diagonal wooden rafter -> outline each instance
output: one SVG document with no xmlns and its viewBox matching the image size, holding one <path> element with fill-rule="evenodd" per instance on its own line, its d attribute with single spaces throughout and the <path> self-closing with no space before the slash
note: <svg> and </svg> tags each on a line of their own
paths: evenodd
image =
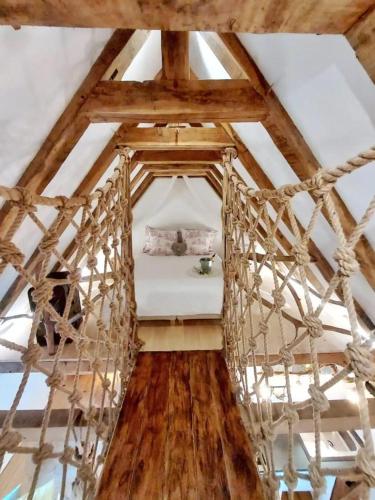
<svg viewBox="0 0 375 500">
<path fill-rule="evenodd" d="M 357 57 L 367 72 L 372 81 L 375 82 L 375 56 L 374 58 L 375 50 L 375 5 L 373 5 L 355 22 L 345 34 L 349 42 L 352 46 L 355 52 Z"/>
<path fill-rule="evenodd" d="M 300 180 L 304 180 L 314 175 L 321 167 L 308 145 L 277 97 L 264 78 L 261 72 L 236 35 L 229 33 L 222 33 L 220 38 L 224 46 L 240 66 L 259 94 L 263 96 L 269 112 L 268 116 L 263 123 L 275 144 L 283 155 Z M 363 274 L 371 286 L 375 288 L 375 253 L 367 239 L 363 235 L 355 248 Z M 354 218 L 336 190 L 332 190 L 332 196 L 345 233 L 348 237 L 352 232 L 357 224 Z M 209 35 L 205 36 L 207 43 L 216 51 L 215 55 L 224 63 L 217 45 L 211 45 Z M 324 208 L 323 214 L 330 224 L 330 218 Z"/>
<path fill-rule="evenodd" d="M 32 161 L 25 170 L 17 184 L 18 186 L 40 194 L 54 177 L 89 125 L 89 120 L 80 114 L 80 110 L 97 83 L 104 77 L 106 72 L 127 44 L 131 42 L 134 34 L 134 30 L 116 30 L 107 43 L 84 80 L 55 124 Z M 5 203 L 0 212 L 0 237 L 5 235 L 15 217 L 16 210 L 11 208 L 10 203 Z M 123 63 L 122 72 L 127 68 Z M 134 55 L 134 45 L 131 51 Z"/>
</svg>

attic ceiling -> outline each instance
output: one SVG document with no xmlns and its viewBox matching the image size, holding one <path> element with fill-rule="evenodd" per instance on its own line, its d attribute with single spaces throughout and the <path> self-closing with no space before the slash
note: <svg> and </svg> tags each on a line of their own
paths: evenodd
<svg viewBox="0 0 375 500">
<path fill-rule="evenodd" d="M 70 17 L 69 2 L 65 2 L 66 9 L 54 9 L 54 2 L 35 2 L 31 15 L 22 1 L 2 6 L 0 21 L 4 24 L 55 24 L 65 26 L 105 25 L 107 29 L 26 27 L 16 30 L 9 26 L 0 27 L 0 55 L 3 71 L 0 83 L 2 130 L 0 141 L 0 184 L 19 185 L 49 196 L 89 193 L 110 174 L 116 163 L 116 145 L 124 141 L 134 127 L 160 127 L 179 120 L 178 116 L 153 118 L 122 115 L 112 122 L 113 115 L 96 112 L 95 116 L 87 112 L 99 85 L 106 89 L 122 89 L 121 80 L 132 91 L 144 88 L 130 83 L 154 80 L 152 92 L 166 91 L 159 79 L 190 78 L 189 89 L 202 87 L 200 80 L 234 80 L 227 83 L 220 83 L 217 108 L 225 107 L 219 96 L 226 94 L 228 114 L 216 117 L 214 106 L 210 124 L 191 113 L 191 125 L 222 129 L 238 149 L 239 156 L 235 163 L 237 171 L 249 185 L 261 188 L 293 183 L 310 176 L 320 167 L 331 168 L 372 145 L 375 137 L 375 94 L 372 70 L 366 54 L 361 65 L 349 43 L 362 22 L 366 30 L 373 2 L 365 1 L 314 4 L 308 15 L 302 9 L 293 17 L 287 15 L 295 2 L 288 2 L 278 24 L 268 22 L 273 3 L 255 16 L 247 1 L 242 17 L 233 11 L 231 29 L 256 32 L 285 31 L 344 33 L 335 35 L 295 34 L 223 34 L 196 32 L 184 35 L 162 34 L 157 30 L 111 30 L 115 19 L 99 15 L 93 2 L 86 1 L 74 19 Z M 217 158 L 200 160 L 198 152 L 186 151 L 183 164 L 181 157 L 170 152 L 168 162 L 160 166 L 154 152 L 138 151 L 133 163 L 133 203 L 137 202 L 156 176 L 176 175 L 180 167 L 186 175 L 202 177 L 220 197 L 222 172 Z M 212 29 L 219 30 L 231 21 L 224 8 L 220 14 L 205 17 L 206 9 L 213 8 L 210 1 L 176 17 L 164 15 L 160 21 L 160 11 L 156 8 L 150 25 L 143 20 L 148 7 L 139 1 L 134 3 L 134 14 L 126 28 Z M 375 180 L 373 165 L 369 165 L 353 178 L 342 179 L 337 186 L 336 201 L 345 217 L 348 232 L 360 218 L 369 202 Z M 362 272 L 353 278 L 353 292 L 365 318 L 375 321 L 373 308 L 375 275 L 373 249 L 375 229 L 374 222 L 358 246 Z M 327 279 L 335 264 L 331 254 L 333 231 L 322 214 L 312 251 L 317 259 L 316 275 L 319 280 Z M 13 304 L 15 287 L 14 276 L 4 273 L 1 288 L 3 312 Z M 313 199 L 307 194 L 299 199 L 294 208 L 302 226 L 306 224 L 313 205 Z M 0 213 L 1 233 L 5 232 L 12 217 L 11 207 L 4 205 Z M 238 113 L 230 101 L 230 88 L 245 100 Z M 29 235 L 29 258 L 38 245 L 37 235 Z M 246 111 L 246 100 L 249 96 L 260 105 L 256 115 L 253 107 Z M 116 3 L 117 23 L 125 23 L 120 4 L 113 2 L 111 8 Z M 285 244 L 291 236 L 284 222 L 281 226 Z M 354 45 L 360 58 L 364 53 L 357 37 Z M 177 36 L 172 45 L 167 38 Z M 90 119 L 105 121 L 90 124 Z"/>
</svg>

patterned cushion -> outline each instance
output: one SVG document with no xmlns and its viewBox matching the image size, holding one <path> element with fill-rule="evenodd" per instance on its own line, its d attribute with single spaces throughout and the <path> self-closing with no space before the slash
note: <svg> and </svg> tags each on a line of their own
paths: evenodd
<svg viewBox="0 0 375 500">
<path fill-rule="evenodd" d="M 218 232 L 214 230 L 202 229 L 183 229 L 182 232 L 183 238 L 185 239 L 187 246 L 186 255 L 205 255 L 213 253 L 213 244 L 217 233 Z"/>
<path fill-rule="evenodd" d="M 176 238 L 176 232 L 174 232 L 174 238 L 172 241 L 166 237 L 158 236 L 150 236 L 150 246 L 149 255 L 154 256 L 167 256 L 174 255 L 172 249 L 172 245 Z"/>
<path fill-rule="evenodd" d="M 151 244 L 151 238 L 154 237 L 160 237 L 170 241 L 170 246 L 176 239 L 177 231 L 175 230 L 168 230 L 153 228 L 149 226 L 146 226 L 145 231 L 146 238 L 143 250 L 144 253 L 148 253 L 150 252 Z"/>
</svg>

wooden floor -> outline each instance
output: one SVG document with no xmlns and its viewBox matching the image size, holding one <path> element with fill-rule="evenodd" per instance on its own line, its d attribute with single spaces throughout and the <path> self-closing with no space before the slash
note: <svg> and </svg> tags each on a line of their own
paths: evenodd
<svg viewBox="0 0 375 500">
<path fill-rule="evenodd" d="M 231 390 L 227 369 L 220 353 L 213 351 L 140 353 L 129 387 L 123 408 L 105 467 L 98 496 L 100 500 L 115 499 L 200 499 L 205 500 L 229 498 L 250 500 L 262 498 L 258 476 L 252 461 L 251 449 Z"/>
<path fill-rule="evenodd" d="M 140 321 L 138 328 L 138 336 L 144 343 L 141 350 L 145 352 L 152 351 L 171 351 L 216 350 L 221 350 L 223 346 L 223 334 L 220 320 L 191 320 L 172 324 L 167 321 Z"/>
</svg>

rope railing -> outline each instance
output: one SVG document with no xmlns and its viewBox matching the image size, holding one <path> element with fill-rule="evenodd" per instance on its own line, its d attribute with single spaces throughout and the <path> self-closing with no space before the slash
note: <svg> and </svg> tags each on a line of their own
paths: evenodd
<svg viewBox="0 0 375 500">
<path fill-rule="evenodd" d="M 139 346 L 136 330 L 136 309 L 133 276 L 133 262 L 131 238 L 131 221 L 129 151 L 123 148 L 120 153 L 120 160 L 113 176 L 99 189 L 89 196 L 72 198 L 39 196 L 17 188 L 0 188 L 0 195 L 10 202 L 17 214 L 6 235 L 0 241 L 0 273 L 12 268 L 22 277 L 30 291 L 34 310 L 22 342 L 13 341 L 14 328 L 0 333 L 0 347 L 13 351 L 24 367 L 20 382 L 2 424 L 0 436 L 0 469 L 6 453 L 29 455 L 34 465 L 32 477 L 27 487 L 27 498 L 34 498 L 43 476 L 43 464 L 52 460 L 59 464 L 60 498 L 87 498 L 94 495 L 109 443 L 113 433 Z M 44 375 L 48 393 L 37 441 L 33 445 L 15 425 L 22 398 L 32 390 L 32 377 L 36 370 Z M 38 246 L 39 260 L 31 270 L 25 263 L 25 249 L 13 241 L 21 224 L 32 224 L 43 236 Z M 60 432 L 60 440 L 63 444 L 57 448 L 49 436 L 56 400 L 64 401 L 66 421 Z M 58 245 L 64 233 L 58 230 L 62 227 L 75 239 L 75 251 L 70 259 L 65 259 Z M 47 363 L 43 362 L 48 355 L 44 347 L 37 344 L 42 328 L 45 340 L 54 353 Z M 56 217 L 51 227 L 46 227 L 43 221 L 43 210 L 55 211 Z M 67 349 L 74 360 L 74 370 L 64 374 L 64 361 Z M 65 293 L 62 309 L 56 306 L 56 291 L 59 287 Z M 56 262 L 60 270 L 67 271 L 61 280 L 51 271 Z M 77 415 L 81 415 L 80 422 L 81 439 L 77 442 L 76 435 Z M 90 366 L 89 374 L 82 375 L 80 371 L 84 362 Z M 72 477 L 79 494 L 73 494 Z"/>
<path fill-rule="evenodd" d="M 375 380 L 374 343 L 373 332 L 363 332 L 354 304 L 350 278 L 360 269 L 354 248 L 375 212 L 375 197 L 370 203 L 362 218 L 349 236 L 345 235 L 330 192 L 340 178 L 375 160 L 375 148 L 372 148 L 333 170 L 321 170 L 312 178 L 298 184 L 285 186 L 272 190 L 258 190 L 250 188 L 239 178 L 232 165 L 235 150 L 227 149 L 224 155 L 223 218 L 224 248 L 224 271 L 225 275 L 223 321 L 226 358 L 231 377 L 253 444 L 266 498 L 278 498 L 280 479 L 284 480 L 291 499 L 299 478 L 310 480 L 315 499 L 325 491 L 325 476 L 341 476 L 361 484 L 366 498 L 371 487 L 375 487 L 375 460 L 368 401 L 365 384 Z M 353 375 L 358 404 L 358 427 L 363 433 L 363 443 L 353 464 L 340 469 L 327 466 L 323 460 L 321 447 L 322 421 L 331 404 L 326 394 L 327 390 L 335 386 L 349 375 Z M 307 274 L 314 269 L 308 246 L 323 208 L 328 214 L 338 242 L 334 255 L 336 268 L 323 293 L 312 290 Z M 347 344 L 343 352 L 347 364 L 327 381 L 322 382 L 319 352 L 322 338 L 331 335 L 335 328 L 329 328 L 321 318 L 333 304 L 348 316 L 344 331 Z M 296 464 L 295 446 L 301 410 L 311 409 L 315 451 L 307 472 L 299 470 Z M 296 398 L 295 375 L 299 371 L 294 357 L 302 347 L 308 352 L 311 381 L 303 401 Z M 292 199 L 302 192 L 311 192 L 316 202 L 307 227 L 303 230 L 293 210 Z M 294 235 L 290 262 L 283 262 L 279 257 L 282 245 L 276 236 L 282 222 L 289 221 L 289 230 Z M 282 433 L 287 435 L 287 447 L 283 449 L 284 463 L 281 469 L 275 463 L 275 439 Z M 281 409 L 272 396 L 276 376 L 281 376 L 285 392 Z M 295 282 L 299 284 L 300 294 L 294 291 Z M 287 302 L 296 302 L 294 309 Z"/>
</svg>

